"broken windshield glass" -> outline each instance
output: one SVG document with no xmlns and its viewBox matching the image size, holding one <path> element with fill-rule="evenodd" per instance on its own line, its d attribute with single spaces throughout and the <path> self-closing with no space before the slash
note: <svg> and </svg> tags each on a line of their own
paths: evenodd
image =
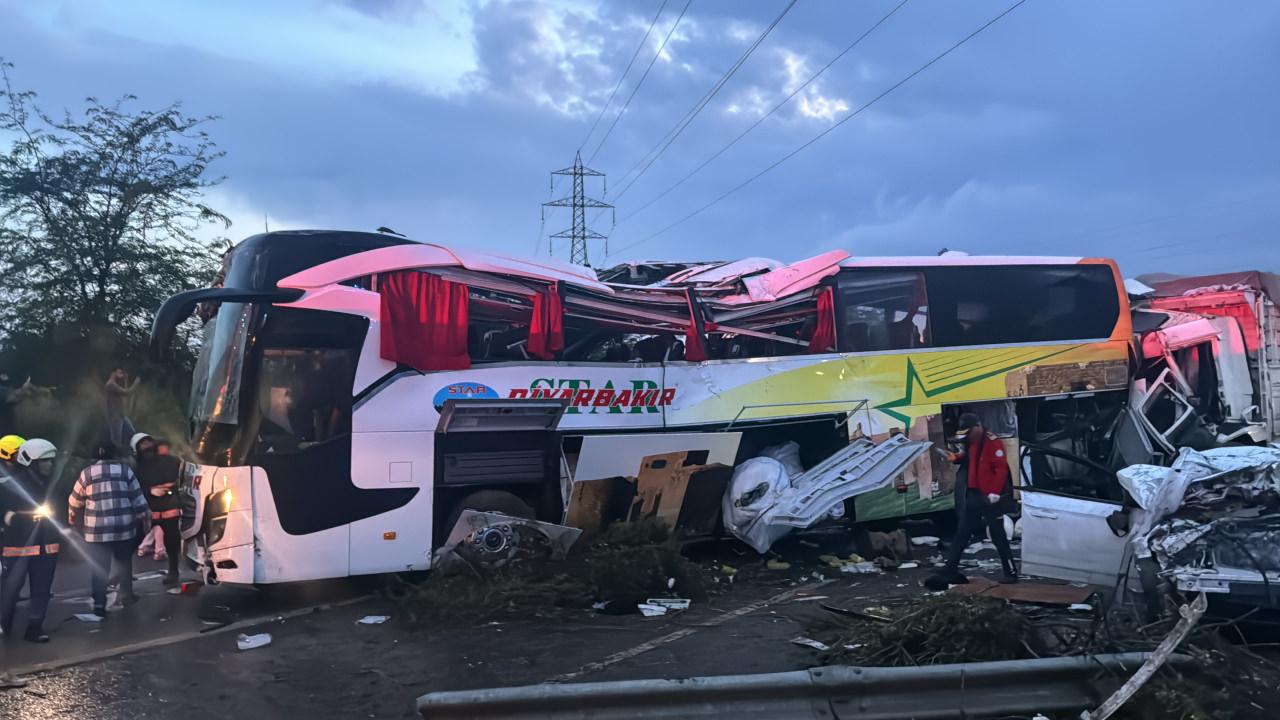
<svg viewBox="0 0 1280 720">
<path fill-rule="evenodd" d="M 240 386 L 249 324 L 252 316 L 252 306 L 244 303 L 225 303 L 219 308 L 215 321 L 205 326 L 203 343 L 193 376 L 189 415 L 194 421 L 230 424 L 236 424 L 238 420 Z"/>
</svg>

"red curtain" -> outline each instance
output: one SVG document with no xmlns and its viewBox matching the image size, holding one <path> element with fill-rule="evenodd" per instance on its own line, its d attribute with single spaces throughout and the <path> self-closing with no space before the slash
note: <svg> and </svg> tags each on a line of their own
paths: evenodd
<svg viewBox="0 0 1280 720">
<path fill-rule="evenodd" d="M 686 298 L 690 314 L 690 328 L 686 334 L 685 361 L 700 362 L 707 360 L 704 334 L 705 330 L 699 307 L 695 299 L 691 288 L 686 288 Z"/>
<path fill-rule="evenodd" d="M 817 296 L 817 313 L 815 330 L 809 341 L 808 353 L 825 353 L 833 350 L 836 343 L 836 323 L 835 319 L 833 289 L 830 287 L 822 288 Z"/>
<path fill-rule="evenodd" d="M 553 360 L 559 352 L 564 349 L 563 306 L 557 283 L 553 283 L 548 289 L 539 292 L 534 296 L 527 348 L 530 355 L 542 360 Z"/>
<path fill-rule="evenodd" d="M 467 338 L 468 324 L 468 290 L 465 284 L 451 282 L 435 275 L 413 271 L 401 271 L 379 275 L 381 335 L 380 352 L 382 358 L 423 371 L 466 369 L 470 367 Z"/>
</svg>

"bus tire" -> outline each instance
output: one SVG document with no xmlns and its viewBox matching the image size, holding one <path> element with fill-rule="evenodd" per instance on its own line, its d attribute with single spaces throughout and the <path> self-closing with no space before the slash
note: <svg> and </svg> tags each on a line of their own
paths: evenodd
<svg viewBox="0 0 1280 720">
<path fill-rule="evenodd" d="M 482 490 L 470 494 L 460 500 L 451 511 L 444 527 L 445 535 L 451 532 L 464 510 L 497 512 L 516 517 L 527 519 L 536 519 L 535 511 L 529 504 L 511 492 L 496 490 Z"/>
</svg>

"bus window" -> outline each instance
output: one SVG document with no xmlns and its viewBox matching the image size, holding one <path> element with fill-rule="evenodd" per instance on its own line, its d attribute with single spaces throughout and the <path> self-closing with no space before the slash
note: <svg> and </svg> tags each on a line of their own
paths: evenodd
<svg viewBox="0 0 1280 720">
<path fill-rule="evenodd" d="M 258 407 L 261 417 L 258 433 L 259 452 L 293 452 L 350 432 L 351 379 L 353 371 L 353 359 L 350 351 L 330 349 L 288 349 L 268 348 L 263 351 L 259 380 Z"/>
<path fill-rule="evenodd" d="M 929 312 L 923 277 L 920 272 L 870 269 L 847 269 L 840 274 L 837 283 L 837 316 L 839 349 L 843 352 L 867 352 L 927 347 L 930 343 Z"/>
<path fill-rule="evenodd" d="M 930 301 L 934 343 L 938 346 L 964 346 L 1109 338 L 1118 318 L 1119 305 L 1115 279 L 1110 267 L 1105 265 L 1039 266 L 993 266 L 945 266 L 924 269 Z"/>
</svg>

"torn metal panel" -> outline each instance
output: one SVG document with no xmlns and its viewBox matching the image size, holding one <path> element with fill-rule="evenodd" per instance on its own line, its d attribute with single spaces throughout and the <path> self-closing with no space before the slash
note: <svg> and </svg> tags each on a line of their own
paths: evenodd
<svg viewBox="0 0 1280 720">
<path fill-rule="evenodd" d="M 911 441 L 902 435 L 895 435 L 880 443 L 867 448 L 869 441 L 861 440 L 851 444 L 792 481 L 792 487 L 779 498 L 776 511 L 765 514 L 768 520 L 797 527 L 808 527 L 829 514 L 834 507 L 847 499 L 887 485 L 913 461 L 932 446 L 928 441 Z"/>
<path fill-rule="evenodd" d="M 581 534 L 580 529 L 506 515 L 501 513 L 464 510 L 445 543 L 438 551 L 434 565 L 446 567 L 452 560 L 497 567 L 519 561 L 562 559 Z"/>
<path fill-rule="evenodd" d="M 1269 605 L 1280 604 L 1280 577 L 1280 450 L 1256 447 L 1226 447 L 1200 453 L 1184 449 L 1172 467 L 1167 469 L 1138 466 L 1120 472 L 1136 499 L 1150 509 L 1146 520 L 1135 523 L 1133 543 L 1139 555 L 1153 557 L 1162 575 L 1184 590 L 1229 594 L 1235 599 Z"/>
<path fill-rule="evenodd" d="M 932 445 L 929 441 L 912 441 L 901 435 L 893 435 L 878 444 L 864 438 L 859 438 L 814 467 L 791 479 L 782 463 L 770 457 L 754 458 L 737 467 L 731 489 L 723 498 L 725 528 L 759 552 L 765 552 L 775 541 L 795 528 L 809 527 L 829 516 L 849 498 L 886 486 Z"/>
</svg>

